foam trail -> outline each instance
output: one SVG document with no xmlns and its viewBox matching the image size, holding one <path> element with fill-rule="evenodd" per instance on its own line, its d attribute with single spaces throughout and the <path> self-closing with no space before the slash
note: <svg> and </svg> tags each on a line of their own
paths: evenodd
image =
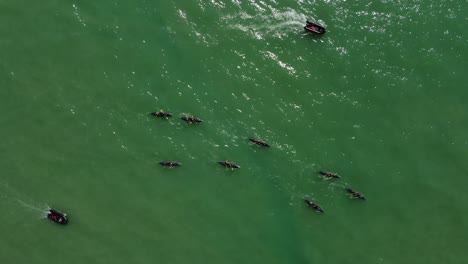
<svg viewBox="0 0 468 264">
<path fill-rule="evenodd" d="M 46 205 L 41 207 L 36 204 L 36 205 L 31 202 L 23 201 L 25 200 L 20 198 L 25 196 L 23 195 L 22 195 L 16 190 L 11 187 L 6 183 L 0 183 L 0 187 L 2 190 L 3 195 L 1 196 L 2 200 L 3 200 L 8 203 L 15 203 L 28 210 L 31 211 L 39 212 L 44 213 L 48 211 L 48 207 Z M 26 199 L 29 200 L 33 200 L 31 199 Z"/>
<path fill-rule="evenodd" d="M 30 209 L 32 211 L 44 212 L 46 209 L 47 208 L 42 208 L 26 202 L 21 200 L 17 198 L 14 200 L 19 204 L 25 208 Z"/>
<path fill-rule="evenodd" d="M 244 12 L 242 12 L 236 15 L 228 16 L 225 18 L 230 26 L 232 28 L 251 33 L 256 38 L 263 38 L 265 34 L 271 36 L 280 38 L 289 33 L 301 30 L 307 19 L 305 15 L 296 11 L 297 10 L 288 9 L 284 11 L 279 11 L 275 10 L 271 11 L 267 11 L 253 15 L 249 15 Z"/>
</svg>

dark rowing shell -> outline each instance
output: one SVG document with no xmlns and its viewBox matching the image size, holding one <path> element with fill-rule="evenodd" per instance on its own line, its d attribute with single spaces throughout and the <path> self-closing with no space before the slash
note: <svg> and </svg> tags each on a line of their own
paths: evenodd
<svg viewBox="0 0 468 264">
<path fill-rule="evenodd" d="M 219 161 L 221 162 L 217 162 L 225 167 L 233 169 L 239 169 L 240 167 L 239 165 L 229 162 L 225 161 Z"/>
<path fill-rule="evenodd" d="M 304 200 L 309 206 L 310 207 L 319 212 L 324 213 L 324 210 L 318 205 L 310 201 L 311 200 L 304 199 Z"/>
<path fill-rule="evenodd" d="M 173 116 L 172 114 L 163 112 L 161 111 L 157 111 L 159 112 L 153 112 L 151 113 L 153 116 L 160 117 L 168 118 Z"/>
<path fill-rule="evenodd" d="M 47 215 L 47 218 L 52 221 L 56 222 L 56 223 L 64 225 L 68 223 L 68 219 L 66 215 L 66 214 L 60 212 L 53 209 L 49 209 L 49 211 Z"/>
<path fill-rule="evenodd" d="M 258 145 L 266 147 L 270 147 L 270 145 L 264 141 L 257 139 L 249 138 L 250 141 Z"/>
<path fill-rule="evenodd" d="M 163 161 L 159 163 L 160 165 L 168 167 L 177 167 L 182 165 L 183 164 L 179 162 L 167 161 Z"/>
<path fill-rule="evenodd" d="M 187 122 L 192 123 L 199 123 L 203 122 L 203 120 L 199 118 L 186 116 L 182 116 L 184 117 L 181 117 L 181 119 Z"/>
<path fill-rule="evenodd" d="M 332 172 L 324 171 L 320 171 L 319 173 L 324 176 L 328 177 L 329 178 L 340 178 L 342 177 L 337 174 Z"/>
<path fill-rule="evenodd" d="M 365 196 L 357 192 L 352 190 L 352 189 L 347 188 L 346 190 L 354 197 L 362 200 L 366 200 Z"/>
</svg>

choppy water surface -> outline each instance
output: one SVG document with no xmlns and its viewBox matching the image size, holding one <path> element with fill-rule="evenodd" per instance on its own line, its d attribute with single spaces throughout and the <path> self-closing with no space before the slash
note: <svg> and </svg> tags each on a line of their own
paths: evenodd
<svg viewBox="0 0 468 264">
<path fill-rule="evenodd" d="M 0 42 L 0 120 L 1 150 L 0 204 L 4 212 L 0 216 L 0 263 L 50 263 L 51 257 L 72 263 L 313 263 L 465 263 L 468 196 L 465 192 L 467 144 L 466 38 L 466 6 L 463 2 L 385 1 L 369 2 L 337 1 L 215 1 L 102 1 L 96 2 L 48 1 L 33 3 L 7 1 L 1 4 L 0 29 L 4 34 Z M 67 212 L 71 223 L 65 227 L 46 221 L 45 212 L 49 206 Z M 302 28 L 307 18 L 328 26 L 324 36 L 307 35 Z M 338 180 L 324 180 L 317 175 L 318 170 L 334 170 L 344 177 Z M 366 202 L 349 199 L 344 188 L 353 188 L 367 196 Z M 248 137 L 258 137 L 273 145 L 268 150 L 248 143 Z M 183 167 L 168 169 L 156 164 L 164 159 L 182 161 Z M 176 115 L 168 120 L 154 118 L 147 113 L 162 109 Z M 226 170 L 215 162 L 226 159 L 241 165 L 241 170 Z M 321 215 L 308 208 L 302 198 L 312 199 L 326 211 Z M 196 115 L 206 122 L 189 125 L 178 118 L 183 115 Z"/>
</svg>

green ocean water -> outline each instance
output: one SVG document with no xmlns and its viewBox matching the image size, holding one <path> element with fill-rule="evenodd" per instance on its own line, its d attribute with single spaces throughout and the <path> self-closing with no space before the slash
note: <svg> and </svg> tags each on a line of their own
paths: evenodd
<svg viewBox="0 0 468 264">
<path fill-rule="evenodd" d="M 0 191 L 0 263 L 175 263 L 466 263 L 468 242 L 468 162 L 468 120 L 467 1 L 276 1 L 272 0 L 152 1 L 1 1 L 0 6 Z M 305 19 L 314 19 L 326 25 L 329 32 L 320 37 L 303 33 Z M 48 206 L 67 213 L 71 223 L 62 227 L 44 218 Z M 322 180 L 316 173 L 320 170 L 336 171 L 344 177 L 338 180 Z M 268 150 L 248 144 L 248 137 L 259 137 L 273 145 Z M 349 199 L 344 188 L 352 188 L 367 196 L 367 202 Z M 154 119 L 148 113 L 162 109 L 175 114 L 171 120 Z M 188 125 L 178 118 L 187 113 L 204 119 L 202 124 Z M 229 171 L 215 163 L 220 160 L 229 160 L 241 165 L 241 170 Z M 326 211 L 320 215 L 307 207 L 302 198 L 312 199 Z M 181 161 L 184 166 L 168 170 L 157 163 L 163 160 Z"/>
</svg>

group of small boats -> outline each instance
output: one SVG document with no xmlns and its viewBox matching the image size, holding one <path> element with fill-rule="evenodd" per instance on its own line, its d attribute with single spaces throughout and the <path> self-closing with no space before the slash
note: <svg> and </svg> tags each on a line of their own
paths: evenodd
<svg viewBox="0 0 468 264">
<path fill-rule="evenodd" d="M 321 35 L 326 33 L 326 28 L 322 25 L 308 20 L 307 19 L 305 27 L 304 25 L 304 30 L 308 32 Z M 352 198 L 354 198 L 362 200 L 366 200 L 365 196 L 361 194 L 360 193 L 348 188 L 344 189 L 349 193 Z M 324 210 L 317 204 L 308 199 L 304 199 L 308 206 L 317 211 L 317 212 L 324 213 Z M 332 178 L 336 179 L 341 178 L 341 176 L 335 173 L 327 171 L 320 171 L 319 173 L 324 177 L 328 178 Z"/>
<path fill-rule="evenodd" d="M 181 119 L 191 124 L 194 123 L 198 123 L 203 122 L 203 120 L 199 118 L 192 116 L 188 116 L 186 115 L 181 117 Z M 177 161 L 160 161 L 159 164 L 166 167 L 177 167 L 182 166 L 182 163 Z M 238 169 L 241 167 L 240 166 L 232 162 L 226 161 L 218 161 L 218 165 L 219 164 L 227 168 L 234 169 Z M 151 115 L 157 117 L 165 118 L 167 119 L 174 116 L 170 113 L 165 112 L 161 110 L 156 112 L 152 112 Z M 251 138 L 248 140 L 257 145 L 265 147 L 270 147 L 270 145 L 264 141 L 259 139 Z"/>
<path fill-rule="evenodd" d="M 177 167 L 182 166 L 182 163 L 177 161 L 163 161 L 159 162 L 159 164 L 165 167 Z M 232 162 L 226 161 L 218 161 L 217 163 L 227 168 L 234 169 L 238 169 L 241 167 L 240 166 Z M 249 138 L 249 141 L 257 145 L 264 147 L 270 147 L 270 145 L 264 141 L 259 139 L 251 138 Z"/>
<path fill-rule="evenodd" d="M 219 161 L 218 164 L 230 169 L 238 169 L 241 167 L 234 163 L 227 161 Z M 318 171 L 322 176 L 326 178 L 333 178 L 337 179 L 342 177 L 336 173 L 331 172 L 327 171 Z M 163 161 L 158 164 L 167 167 L 177 167 L 182 166 L 182 163 L 175 161 Z M 324 210 L 317 204 L 308 199 L 304 199 L 308 206 L 319 212 L 324 213 Z M 346 190 L 351 196 L 351 197 L 363 200 L 366 200 L 365 196 L 351 189 L 347 188 Z M 249 138 L 249 141 L 257 145 L 264 147 L 271 147 L 268 143 L 260 139 L 253 138 Z M 167 118 L 172 117 L 173 115 L 165 112 L 161 111 L 151 113 L 153 116 Z M 181 118 L 186 121 L 190 120 L 194 120 L 199 119 L 194 117 L 185 116 Z M 324 29 L 317 29 L 324 33 Z M 189 123 L 198 123 L 193 121 Z M 312 24 L 315 26 L 317 24 Z"/>
<path fill-rule="evenodd" d="M 199 123 L 203 122 L 203 120 L 199 118 L 191 116 L 185 115 L 181 117 L 182 120 L 187 122 L 191 124 L 192 123 Z M 160 117 L 168 119 L 169 118 L 173 116 L 171 113 L 167 113 L 162 111 L 157 111 L 159 112 L 153 112 L 150 114 L 156 117 Z"/>
<path fill-rule="evenodd" d="M 64 225 L 68 223 L 68 219 L 66 214 L 53 209 L 49 208 L 47 212 L 47 218 L 52 221 L 56 223 Z M 326 33 L 326 28 L 318 23 L 307 20 L 304 29 L 305 31 L 320 35 Z M 179 118 L 190 124 L 203 122 L 203 120 L 199 118 L 192 116 L 185 115 Z M 226 161 L 218 161 L 218 163 L 226 168 L 232 169 L 232 170 L 241 168 L 240 166 L 232 162 Z M 159 164 L 166 167 L 177 167 L 182 166 L 182 163 L 177 161 L 160 161 Z M 173 114 L 162 111 L 151 112 L 152 116 L 169 119 L 169 118 L 173 117 Z M 249 141 L 257 145 L 264 147 L 270 147 L 270 145 L 264 141 L 260 139 L 253 138 L 249 138 Z M 307 199 L 304 199 L 307 204 L 312 208 L 319 212 L 323 213 L 325 211 L 315 203 Z M 320 174 L 325 177 L 332 178 L 340 178 L 340 176 L 335 173 L 324 171 L 320 171 Z M 346 189 L 351 195 L 353 197 L 363 200 L 365 200 L 365 196 L 361 194 L 350 189 Z"/>
<path fill-rule="evenodd" d="M 53 209 L 49 209 L 47 213 L 47 218 L 56 223 L 64 225 L 68 223 L 67 215 L 58 211 Z M 240 166 L 232 162 L 226 161 L 218 161 L 217 163 L 223 166 L 232 170 L 241 168 Z M 158 163 L 165 167 L 178 167 L 182 166 L 182 163 L 177 161 L 162 161 Z M 202 119 L 191 116 L 182 116 L 181 119 L 191 124 L 203 122 Z M 324 214 L 324 210 L 317 204 L 308 199 L 304 199 L 308 206 L 317 211 Z M 271 147 L 268 143 L 260 139 L 254 138 L 249 138 L 249 141 L 254 144 L 263 147 Z M 163 118 L 167 119 L 173 116 L 172 114 L 161 111 L 156 112 L 152 112 L 151 115 L 159 118 Z M 324 177 L 329 178 L 333 178 L 337 179 L 342 177 L 335 173 L 327 171 L 321 171 L 319 173 Z M 362 200 L 366 200 L 365 196 L 351 189 L 346 189 L 348 193 L 350 193 L 351 197 L 357 198 Z"/>
<path fill-rule="evenodd" d="M 336 173 L 331 172 L 327 171 L 319 171 L 319 174 L 326 178 L 328 178 L 333 179 L 331 178 L 337 179 L 342 177 Z M 349 193 L 352 198 L 356 198 L 362 200 L 366 200 L 365 196 L 361 194 L 360 193 L 348 188 L 344 189 Z M 304 200 L 308 205 L 308 206 L 317 211 L 321 213 L 324 213 L 324 210 L 317 204 L 307 199 L 304 199 Z"/>
<path fill-rule="evenodd" d="M 174 161 L 163 161 L 158 163 L 161 165 L 167 167 L 177 167 L 182 166 L 182 163 Z M 234 169 L 239 169 L 240 167 L 240 166 L 234 163 L 227 161 L 220 161 L 217 163 L 227 168 Z"/>
</svg>

